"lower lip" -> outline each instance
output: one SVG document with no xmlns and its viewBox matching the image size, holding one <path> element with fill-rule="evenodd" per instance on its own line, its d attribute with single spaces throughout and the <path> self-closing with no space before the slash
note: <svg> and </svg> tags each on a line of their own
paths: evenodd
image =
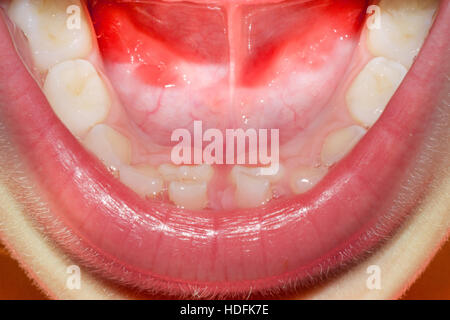
<svg viewBox="0 0 450 320">
<path fill-rule="evenodd" d="M 74 235 L 70 243 L 59 236 L 61 230 L 45 223 L 50 235 L 69 252 L 86 264 L 96 266 L 105 277 L 114 278 L 143 289 L 161 290 L 171 294 L 182 294 L 197 289 L 209 294 L 221 294 L 247 292 L 250 288 L 255 292 L 276 288 L 287 284 L 298 283 L 319 275 L 324 270 L 333 270 L 352 262 L 377 245 L 395 231 L 414 206 L 427 182 L 424 176 L 415 177 L 412 173 L 417 167 L 423 146 L 439 104 L 439 95 L 448 80 L 445 75 L 450 69 L 448 54 L 450 2 L 443 1 L 434 27 L 418 59 L 379 121 L 348 156 L 333 168 L 325 179 L 312 192 L 281 202 L 275 202 L 262 208 L 229 212 L 190 212 L 155 202 L 142 200 L 110 175 L 99 161 L 86 152 L 55 116 L 39 88 L 30 76 L 15 52 L 3 18 L 0 28 L 0 117 L 7 127 L 10 137 L 18 146 L 55 218 L 70 228 Z"/>
</svg>

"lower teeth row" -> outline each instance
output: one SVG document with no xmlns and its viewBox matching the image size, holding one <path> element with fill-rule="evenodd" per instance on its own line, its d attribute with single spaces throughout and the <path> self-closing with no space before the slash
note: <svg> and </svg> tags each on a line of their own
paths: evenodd
<svg viewBox="0 0 450 320">
<path fill-rule="evenodd" d="M 38 79 L 42 79 L 42 88 L 56 114 L 71 132 L 82 142 L 84 146 L 104 162 L 122 182 L 143 197 L 168 199 L 178 206 L 194 210 L 211 208 L 255 207 L 269 202 L 272 198 L 290 194 L 299 194 L 309 191 L 327 174 L 328 168 L 345 157 L 378 119 L 405 76 L 421 47 L 431 25 L 439 1 L 382 0 L 379 4 L 381 11 L 381 28 L 363 31 L 371 57 L 346 89 L 345 103 L 353 124 L 328 132 L 323 140 L 318 161 L 303 165 L 284 164 L 276 176 L 259 176 L 256 168 L 238 166 L 225 170 L 229 185 L 218 188 L 216 182 L 222 171 L 208 165 L 186 166 L 175 166 L 171 164 L 160 164 L 136 163 L 133 159 L 133 147 L 130 139 L 106 123 L 112 118 L 111 111 L 117 103 L 107 79 L 98 71 L 102 69 L 98 59 L 99 53 L 93 44 L 95 39 L 85 9 L 81 10 L 79 29 L 67 29 L 67 7 L 75 5 L 83 9 L 81 1 L 46 1 L 14 0 L 9 3 L 7 10 L 10 18 L 23 32 L 28 40 L 34 71 Z"/>
</svg>

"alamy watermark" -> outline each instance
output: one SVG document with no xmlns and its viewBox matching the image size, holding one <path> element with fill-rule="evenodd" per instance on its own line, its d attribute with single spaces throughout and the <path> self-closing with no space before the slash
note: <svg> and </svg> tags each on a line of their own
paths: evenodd
<svg viewBox="0 0 450 320">
<path fill-rule="evenodd" d="M 366 281 L 366 285 L 367 289 L 372 290 L 380 290 L 382 289 L 381 280 L 381 270 L 380 266 L 376 265 L 370 265 L 366 270 L 366 272 L 369 276 Z"/>
<path fill-rule="evenodd" d="M 66 25 L 68 30 L 80 30 L 81 28 L 81 10 L 80 6 L 76 5 L 69 5 L 66 10 L 66 15 L 67 13 L 68 17 L 66 21 Z"/>
<path fill-rule="evenodd" d="M 69 275 L 66 280 L 66 287 L 70 290 L 80 290 L 81 288 L 81 270 L 79 266 L 75 265 L 71 265 L 66 268 L 66 273 Z"/>
<path fill-rule="evenodd" d="M 367 19 L 367 28 L 370 30 L 377 30 L 381 29 L 381 8 L 377 5 L 370 5 L 367 9 L 366 13 L 370 16 Z"/>
<path fill-rule="evenodd" d="M 279 169 L 279 129 L 227 129 L 224 132 L 218 129 L 210 128 L 203 132 L 203 125 L 202 121 L 194 121 L 193 135 L 188 129 L 178 129 L 174 130 L 171 136 L 171 142 L 179 142 L 172 148 L 171 155 L 171 159 L 174 164 L 179 165 L 205 164 L 254 165 L 263 166 L 260 170 L 260 175 L 275 175 Z"/>
</svg>

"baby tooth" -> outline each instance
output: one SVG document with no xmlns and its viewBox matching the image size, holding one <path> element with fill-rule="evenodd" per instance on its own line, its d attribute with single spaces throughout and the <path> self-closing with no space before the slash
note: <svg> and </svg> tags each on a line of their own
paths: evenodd
<svg viewBox="0 0 450 320">
<path fill-rule="evenodd" d="M 264 167 L 248 167 L 236 165 L 237 166 L 234 166 L 231 172 L 231 177 L 233 182 L 236 183 L 238 174 L 245 174 L 249 176 L 264 178 L 270 182 L 276 182 L 280 180 L 283 176 L 284 174 L 284 169 L 280 164 L 278 170 L 275 174 L 271 175 L 267 175 L 263 174 L 261 169 Z"/>
<path fill-rule="evenodd" d="M 291 178 L 291 187 L 294 193 L 299 194 L 304 193 L 308 191 L 314 187 L 327 173 L 328 169 L 324 167 L 315 167 L 317 168 L 309 167 L 303 167 L 295 170 Z"/>
<path fill-rule="evenodd" d="M 242 172 L 241 172 L 235 175 L 235 182 L 236 186 L 235 199 L 238 206 L 243 208 L 247 208 L 256 207 L 266 203 L 271 200 L 272 194 L 270 182 L 267 178 L 255 177 Z"/>
<path fill-rule="evenodd" d="M 105 119 L 109 111 L 111 101 L 108 90 L 97 72 L 90 62 L 83 60 L 70 60 L 56 65 L 50 69 L 44 84 L 43 90 L 46 95 L 49 102 L 56 114 L 71 132 L 77 136 L 83 136 L 92 127 Z"/>
<path fill-rule="evenodd" d="M 378 119 L 384 110 L 390 100 L 401 83 L 407 72 L 406 68 L 400 64 L 382 57 L 378 57 L 371 60 L 354 80 L 346 95 L 346 100 L 349 111 L 354 119 L 366 127 L 371 127 Z"/>
<path fill-rule="evenodd" d="M 163 164 L 157 169 L 166 181 L 198 181 L 205 182 L 209 181 L 212 177 L 214 172 L 213 168 L 209 165 L 204 164 L 200 165 L 187 166 L 185 165 L 181 166 L 177 166 L 170 164 Z"/>
<path fill-rule="evenodd" d="M 271 183 L 279 181 L 284 176 L 284 170 L 282 166 L 280 166 L 278 172 L 273 175 L 263 175 L 260 167 L 252 167 L 238 166 L 239 165 L 233 167 L 230 174 L 232 182 L 236 185 L 235 198 L 238 206 L 243 208 L 250 207 L 256 207 L 266 203 L 272 198 L 272 194 Z"/>
<path fill-rule="evenodd" d="M 368 38 L 368 47 L 371 53 L 376 56 L 382 56 L 401 63 L 408 68 L 412 65 L 414 58 L 417 56 L 433 22 L 433 17 L 438 6 L 439 0 L 382 0 L 379 4 L 381 13 L 380 28 L 373 28 L 369 31 Z"/>
<path fill-rule="evenodd" d="M 48 70 L 52 66 L 60 62 L 71 59 L 82 58 L 88 55 L 92 48 L 92 40 L 87 18 L 80 1 L 76 0 L 59 0 L 55 1 L 41 0 L 13 0 L 10 5 L 8 12 L 10 18 L 23 32 L 28 39 L 33 59 L 36 67 L 42 71 Z M 69 23 L 72 21 L 77 23 Z"/>
<path fill-rule="evenodd" d="M 323 164 L 327 166 L 331 166 L 346 156 L 366 133 L 365 129 L 359 126 L 352 126 L 337 130 L 329 134 L 326 138 L 323 144 L 321 154 L 321 159 Z"/>
<path fill-rule="evenodd" d="M 209 165 L 177 166 L 170 164 L 164 164 L 159 166 L 158 171 L 165 181 L 170 181 L 168 191 L 169 199 L 177 205 L 184 208 L 192 210 L 200 210 L 205 208 L 208 204 L 207 185 L 208 181 L 210 181 L 214 173 L 213 168 Z"/>
<path fill-rule="evenodd" d="M 127 165 L 123 165 L 119 168 L 120 174 L 120 181 L 129 187 L 142 197 L 154 197 L 161 193 L 163 189 L 163 181 L 159 174 L 156 170 L 149 166 L 145 166 L 135 167 Z"/>
<path fill-rule="evenodd" d="M 207 192 L 207 182 L 188 182 L 172 181 L 169 185 L 169 199 L 177 205 L 183 208 L 191 210 L 199 210 L 204 209 L 207 205 L 208 201 Z"/>
<path fill-rule="evenodd" d="M 100 124 L 91 129 L 83 141 L 84 146 L 93 153 L 106 164 L 106 165 L 115 169 L 120 169 L 125 164 L 129 164 L 131 157 L 131 146 L 129 140 L 124 136 L 109 126 L 102 124 Z"/>
</svg>

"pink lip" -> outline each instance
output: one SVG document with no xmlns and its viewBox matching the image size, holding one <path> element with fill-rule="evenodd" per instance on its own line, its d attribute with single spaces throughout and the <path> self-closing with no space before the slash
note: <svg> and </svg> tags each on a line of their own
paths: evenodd
<svg viewBox="0 0 450 320">
<path fill-rule="evenodd" d="M 420 155 L 440 102 L 439 94 L 446 85 L 446 75 L 450 70 L 448 53 L 450 34 L 450 1 L 442 1 L 440 11 L 432 31 L 418 59 L 380 120 L 350 154 L 332 169 L 329 175 L 312 191 L 304 195 L 256 209 L 231 212 L 210 212 L 192 213 L 164 204 L 142 200 L 110 175 L 101 163 L 84 150 L 77 141 L 56 118 L 39 88 L 30 76 L 14 50 L 4 19 L 0 24 L 0 117 L 6 125 L 12 139 L 18 146 L 56 220 L 63 222 L 73 234 L 69 240 L 60 236 L 62 229 L 46 222 L 48 234 L 77 259 L 107 277 L 143 289 L 179 295 L 200 290 L 203 294 L 220 295 L 265 291 L 298 284 L 346 265 L 361 257 L 394 232 L 414 206 L 428 180 L 426 176 L 413 174 L 419 163 L 426 168 Z"/>
</svg>

